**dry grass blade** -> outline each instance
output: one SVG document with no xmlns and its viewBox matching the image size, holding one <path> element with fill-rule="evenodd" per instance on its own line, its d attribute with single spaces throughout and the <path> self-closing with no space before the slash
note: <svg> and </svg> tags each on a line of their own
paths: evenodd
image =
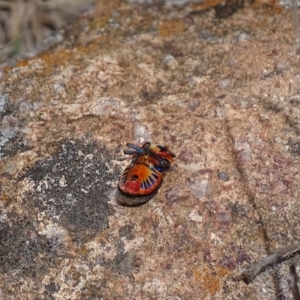
<svg viewBox="0 0 300 300">
<path fill-rule="evenodd" d="M 62 1 L 54 0 L 42 1 L 32 0 L 25 0 L 3 1 L 0 1 L 0 17 L 1 21 L 0 28 L 0 64 L 4 62 L 9 58 L 19 55 L 32 50 L 46 38 L 60 28 L 65 21 L 69 20 L 78 14 L 82 8 L 87 7 L 92 4 L 93 0 L 60 0 Z"/>
<path fill-rule="evenodd" d="M 237 277 L 240 280 L 242 280 L 248 284 L 254 280 L 256 276 L 263 272 L 266 268 L 273 265 L 277 263 L 279 263 L 289 258 L 293 255 L 300 251 L 300 243 L 295 245 L 287 247 L 286 249 L 280 251 L 270 255 L 256 262 L 250 264 L 246 267 L 241 270 Z"/>
<path fill-rule="evenodd" d="M 298 276 L 297 276 L 295 264 L 292 264 L 289 268 L 289 276 L 288 283 L 294 300 L 300 300 L 300 294 L 298 284 Z"/>
</svg>

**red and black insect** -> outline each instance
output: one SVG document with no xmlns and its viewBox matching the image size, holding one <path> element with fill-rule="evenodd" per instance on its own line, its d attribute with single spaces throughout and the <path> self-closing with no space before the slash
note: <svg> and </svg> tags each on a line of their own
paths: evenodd
<svg viewBox="0 0 300 300">
<path fill-rule="evenodd" d="M 156 192 L 162 183 L 165 172 L 170 166 L 175 157 L 175 154 L 168 150 L 168 147 L 153 144 L 149 142 L 145 142 L 142 147 L 129 143 L 126 145 L 134 150 L 125 150 L 124 153 L 129 155 L 133 155 L 133 159 L 130 165 L 126 167 L 126 168 L 121 175 L 119 183 L 119 190 L 123 195 L 127 195 L 130 200 L 120 201 L 130 205 L 143 203 L 149 200 Z"/>
</svg>

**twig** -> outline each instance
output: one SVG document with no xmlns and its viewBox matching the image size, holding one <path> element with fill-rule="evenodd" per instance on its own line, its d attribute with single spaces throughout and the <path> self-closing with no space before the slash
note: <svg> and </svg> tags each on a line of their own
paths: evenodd
<svg viewBox="0 0 300 300">
<path fill-rule="evenodd" d="M 300 300 L 300 296 L 298 284 L 297 285 L 298 277 L 296 271 L 296 269 L 295 264 L 292 264 L 289 268 L 289 273 L 288 284 L 292 293 L 293 299 L 296 300 Z"/>
<path fill-rule="evenodd" d="M 0 51 L 1 51 L 5 48 L 9 46 L 15 42 L 19 37 L 20 39 L 20 35 L 18 35 L 15 37 L 7 43 L 5 45 L 1 46 L 0 47 Z"/>
<path fill-rule="evenodd" d="M 241 270 L 237 276 L 235 276 L 238 280 L 242 280 L 248 284 L 249 283 L 253 281 L 257 275 L 258 275 L 264 271 L 266 267 L 273 265 L 277 263 L 280 263 L 296 253 L 300 251 L 300 243 L 295 245 L 287 247 L 286 249 L 280 251 L 266 257 L 256 262 L 250 264 L 246 267 Z"/>
</svg>

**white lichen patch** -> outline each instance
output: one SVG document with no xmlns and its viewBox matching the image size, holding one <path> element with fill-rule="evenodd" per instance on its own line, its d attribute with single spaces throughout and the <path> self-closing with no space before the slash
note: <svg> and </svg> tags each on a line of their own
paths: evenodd
<svg viewBox="0 0 300 300">
<path fill-rule="evenodd" d="M 189 215 L 189 217 L 192 221 L 201 223 L 203 221 L 203 217 L 200 215 L 199 214 L 197 210 L 192 210 Z"/>
<path fill-rule="evenodd" d="M 58 245 L 63 244 L 66 239 L 68 238 L 68 233 L 64 228 L 60 226 L 56 223 L 52 223 L 52 222 L 45 225 L 40 224 L 39 234 L 44 235 L 50 240 L 52 240 L 54 239 Z"/>
</svg>

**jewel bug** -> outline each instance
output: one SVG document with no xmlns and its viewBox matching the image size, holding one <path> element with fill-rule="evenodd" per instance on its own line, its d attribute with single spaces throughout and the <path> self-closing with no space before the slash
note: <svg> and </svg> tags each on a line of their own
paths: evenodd
<svg viewBox="0 0 300 300">
<path fill-rule="evenodd" d="M 156 145 L 149 142 L 145 142 L 142 147 L 129 143 L 126 146 L 134 150 L 125 150 L 124 154 L 132 155 L 134 160 L 127 166 L 121 175 L 118 186 L 119 192 L 118 201 L 127 205 L 138 205 L 146 202 L 153 197 L 162 183 L 165 172 L 169 168 L 175 157 L 175 155 L 166 146 Z"/>
</svg>

